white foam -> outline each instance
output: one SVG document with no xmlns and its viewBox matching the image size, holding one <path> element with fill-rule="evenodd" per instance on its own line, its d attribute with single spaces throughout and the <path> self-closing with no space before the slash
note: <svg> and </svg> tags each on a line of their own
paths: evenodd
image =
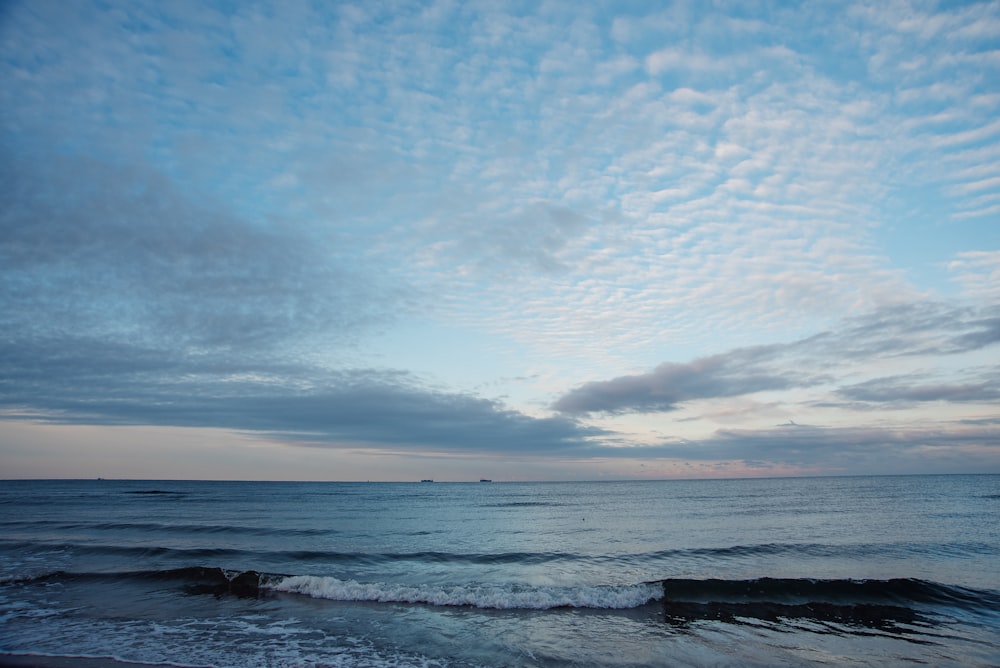
<svg viewBox="0 0 1000 668">
<path fill-rule="evenodd" d="M 109 664 L 114 661 L 181 668 L 202 668 L 206 666 L 239 666 L 243 668 L 297 668 L 304 665 L 320 665 L 330 668 L 351 668 L 357 666 L 376 668 L 439 668 L 450 664 L 420 654 L 391 647 L 378 647 L 370 640 L 343 634 L 331 635 L 318 628 L 290 619 L 271 622 L 263 615 L 234 618 L 182 619 L 162 623 L 122 622 L 111 620 L 78 620 L 57 618 L 17 634 L 17 641 L 0 648 L 0 664 L 4 656 L 33 657 L 57 659 L 88 659 Z M 71 645 L 73 653 L 62 651 Z"/>
<path fill-rule="evenodd" d="M 609 609 L 625 609 L 637 607 L 663 596 L 662 587 L 656 584 L 611 585 L 568 587 L 543 586 L 537 587 L 510 585 L 462 585 L 443 587 L 381 583 L 367 583 L 320 576 L 292 576 L 268 585 L 272 590 L 302 594 L 315 598 L 342 601 L 365 601 L 391 603 L 418 603 L 445 606 L 466 606 L 495 609 L 548 609 L 562 607 Z"/>
</svg>

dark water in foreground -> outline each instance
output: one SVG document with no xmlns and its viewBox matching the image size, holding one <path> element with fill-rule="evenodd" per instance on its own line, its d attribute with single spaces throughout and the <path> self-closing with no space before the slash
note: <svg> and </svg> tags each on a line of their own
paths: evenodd
<svg viewBox="0 0 1000 668">
<path fill-rule="evenodd" d="M 1000 665 L 1000 476 L 983 475 L 662 482 L 403 484 L 122 481 L 8 481 L 0 483 L 0 653 L 96 657 L 190 666 L 557 666 Z"/>
</svg>

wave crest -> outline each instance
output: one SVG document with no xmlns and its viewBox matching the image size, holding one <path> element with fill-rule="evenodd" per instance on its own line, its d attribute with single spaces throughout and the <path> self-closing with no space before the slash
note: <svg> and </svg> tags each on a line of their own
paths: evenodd
<svg viewBox="0 0 1000 668">
<path fill-rule="evenodd" d="M 383 583 L 364 583 L 324 576 L 291 576 L 266 586 L 273 590 L 307 595 L 316 598 L 341 601 L 366 601 L 386 603 L 418 603 L 443 606 L 466 606 L 487 609 L 531 609 L 574 608 L 627 609 L 640 606 L 663 597 L 663 587 L 658 583 L 645 583 L 630 585 L 606 585 L 573 587 L 501 585 L 458 585 L 454 586 L 406 585 Z"/>
</svg>

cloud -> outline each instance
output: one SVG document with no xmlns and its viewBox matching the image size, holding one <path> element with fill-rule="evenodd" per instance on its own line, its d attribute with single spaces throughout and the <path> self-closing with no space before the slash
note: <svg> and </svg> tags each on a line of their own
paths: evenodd
<svg viewBox="0 0 1000 668">
<path fill-rule="evenodd" d="M 556 411 L 572 415 L 586 413 L 654 412 L 676 410 L 681 403 L 695 399 L 735 396 L 769 390 L 780 390 L 817 384 L 822 379 L 815 376 L 787 371 L 766 370 L 764 364 L 774 358 L 777 348 L 772 346 L 738 349 L 727 353 L 699 359 L 687 364 L 663 363 L 647 374 L 620 377 L 607 381 L 586 383 L 562 396 L 552 405 Z"/>
<path fill-rule="evenodd" d="M 0 236 L 0 390 L 4 406 L 53 420 L 204 426 L 278 434 L 292 443 L 526 451 L 596 453 L 630 438 L 585 424 L 647 425 L 666 418 L 721 452 L 736 441 L 754 447 L 753 430 L 703 437 L 726 408 L 767 404 L 773 412 L 821 406 L 833 423 L 870 420 L 874 408 L 978 411 L 991 397 L 990 347 L 1000 341 L 995 219 L 1000 100 L 995 90 L 997 4 L 954 7 L 788 6 L 757 13 L 685 2 L 662 8 L 583 7 L 556 1 L 525 8 L 441 3 L 349 4 L 59 3 L 5 3 L 0 28 Z M 554 407 L 557 417 L 539 418 L 470 392 L 425 385 L 433 364 L 463 387 L 493 387 L 491 377 L 524 378 L 502 386 L 523 407 Z M 419 336 L 430 331 L 469 354 L 458 361 L 421 357 Z M 955 289 L 926 268 L 947 268 L 966 302 L 943 303 Z M 760 424 L 761 412 L 747 409 L 739 424 Z M 424 376 L 395 369 L 422 363 Z M 371 338 L 394 327 L 389 344 Z"/>
<path fill-rule="evenodd" d="M 742 348 L 684 363 L 664 363 L 647 373 L 585 383 L 567 392 L 554 402 L 553 409 L 568 416 L 595 413 L 650 413 L 677 410 L 684 402 L 832 384 L 846 367 L 880 359 L 968 353 L 1000 342 L 1000 333 L 994 309 L 978 310 L 928 302 L 892 306 L 844 322 L 840 330 L 829 331 L 785 344 Z M 957 385 L 939 381 L 928 385 L 915 385 L 913 380 L 881 378 L 841 388 L 838 393 L 852 399 L 890 401 L 988 401 L 996 396 L 994 381 Z"/>
<path fill-rule="evenodd" d="M 897 357 L 931 355 L 952 355 L 971 352 L 1000 342 L 1000 329 L 996 320 L 1000 315 L 1000 307 L 989 303 L 976 307 L 925 300 L 890 305 L 861 316 L 846 318 L 839 329 L 827 331 L 795 344 L 806 349 L 812 349 L 823 358 L 836 358 L 858 360 L 879 357 Z"/>
<path fill-rule="evenodd" d="M 895 377 L 879 378 L 852 385 L 839 388 L 836 393 L 850 400 L 874 403 L 884 406 L 888 404 L 906 404 L 937 401 L 962 403 L 967 402 L 984 403 L 1000 401 L 1000 370 L 994 370 L 992 377 L 978 382 L 968 382 L 957 384 L 940 382 L 920 384 L 914 377 Z"/>
<path fill-rule="evenodd" d="M 443 217 L 441 224 L 450 229 L 433 233 L 449 240 L 438 244 L 425 253 L 425 261 L 437 265 L 460 265 L 459 271 L 464 274 L 517 275 L 527 271 L 531 274 L 562 274 L 569 270 L 562 256 L 565 247 L 584 233 L 593 221 L 567 207 L 545 201 L 536 201 L 508 212 L 479 211 L 460 214 L 454 217 Z"/>
<path fill-rule="evenodd" d="M 958 254 L 948 267 L 968 295 L 994 301 L 1000 301 L 1000 250 L 988 251 L 966 251 Z"/>
<path fill-rule="evenodd" d="M 12 335 L 32 331 L 43 337 L 60 331 L 141 342 L 148 346 L 267 349 L 317 337 L 342 342 L 368 327 L 391 319 L 403 300 L 406 288 L 383 281 L 377 272 L 359 265 L 335 235 L 277 219 L 249 221 L 220 207 L 194 201 L 164 175 L 135 165 L 119 166 L 88 158 L 51 155 L 42 161 L 6 160 L 0 168 L 0 278 L 0 300 Z"/>
<path fill-rule="evenodd" d="M 750 22 L 718 11 L 678 6 L 651 16 L 623 14 L 604 24 L 591 13 L 548 4 L 543 11 L 512 14 L 486 6 L 451 12 L 447 5 L 322 10 L 304 5 L 276 13 L 265 6 L 228 10 L 134 3 L 113 13 L 73 8 L 83 39 L 44 20 L 50 12 L 11 11 L 8 108 L 11 128 L 53 133 L 54 141 L 151 158 L 167 166 L 178 188 L 204 183 L 251 211 L 318 218 L 371 233 L 365 257 L 464 304 L 469 321 L 509 331 L 527 344 L 537 332 L 550 332 L 544 353 L 588 357 L 595 351 L 586 342 L 596 323 L 613 338 L 599 347 L 632 355 L 664 329 L 664 317 L 690 341 L 707 325 L 719 333 L 766 329 L 784 317 L 815 318 L 838 308 L 874 308 L 908 289 L 868 238 L 891 186 L 884 177 L 916 142 L 900 133 L 882 92 L 832 79 L 819 67 L 824 50 L 803 56 L 812 25 L 831 24 L 849 35 L 836 11 L 814 23 L 814 10 L 786 10 L 774 22 Z M 684 89 L 646 75 L 638 64 L 660 52 L 684 73 Z M 721 86 L 715 75 L 738 57 L 763 71 L 747 78 L 742 67 Z M 778 48 L 746 54 L 747 33 L 772 45 L 792 44 L 804 63 Z M 149 27 L 142 40 L 125 39 L 131 23 Z M 892 30 L 873 9 L 860 19 Z M 625 284 L 630 294 L 612 303 L 604 298 Z M 623 41 L 612 49 L 602 40 L 609 32 Z M 592 81 L 602 65 L 618 74 Z M 624 317 L 622 328 L 606 324 Z"/>
<path fill-rule="evenodd" d="M 0 346 L 0 403 L 10 416 L 76 424 L 212 427 L 274 435 L 292 443 L 331 446 L 419 448 L 444 451 L 554 451 L 578 446 L 602 432 L 562 417 L 536 418 L 474 395 L 427 388 L 409 373 L 349 366 L 350 351 L 360 337 L 404 313 L 416 293 L 389 278 L 344 236 L 278 218 L 250 220 L 185 193 L 165 175 L 135 165 L 119 166 L 91 158 L 51 155 L 44 160 L 11 159 L 0 166 L 0 304 L 7 325 Z M 580 223 L 568 212 L 539 205 L 537 214 L 551 223 L 551 235 Z"/>
<path fill-rule="evenodd" d="M 741 429 L 721 430 L 703 439 L 641 447 L 608 448 L 609 455 L 641 459 L 667 458 L 696 462 L 714 462 L 739 461 L 755 467 L 792 466 L 802 470 L 839 471 L 864 470 L 870 473 L 885 472 L 934 472 L 970 470 L 970 464 L 995 468 L 996 457 L 1000 452 L 1000 429 L 995 420 L 974 424 L 951 422 L 905 427 L 830 427 L 790 424 L 761 429 Z"/>
<path fill-rule="evenodd" d="M 234 359 L 206 354 L 179 355 L 176 351 L 153 350 L 66 335 L 58 339 L 0 342 L 0 402 L 7 417 L 66 424 L 143 425 L 222 428 L 279 438 L 287 443 L 325 447 L 418 449 L 439 452 L 530 452 L 542 455 L 578 448 L 605 432 L 562 417 L 536 418 L 508 408 L 501 403 L 471 395 L 428 388 L 410 374 L 383 369 L 346 369 L 324 371 L 313 366 L 263 360 Z"/>
</svg>

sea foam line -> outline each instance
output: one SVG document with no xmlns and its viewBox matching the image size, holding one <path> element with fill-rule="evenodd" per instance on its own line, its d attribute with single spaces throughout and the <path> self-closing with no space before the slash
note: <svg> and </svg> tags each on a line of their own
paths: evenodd
<svg viewBox="0 0 1000 668">
<path fill-rule="evenodd" d="M 461 585 L 437 587 L 429 585 L 408 585 L 384 583 L 364 583 L 324 576 L 292 576 L 264 586 L 275 591 L 295 593 L 317 598 L 340 601 L 366 601 L 388 603 L 415 603 L 445 606 L 466 606 L 487 609 L 546 609 L 566 607 L 608 609 L 625 609 L 638 607 L 663 596 L 662 584 L 654 583 L 571 587 L 506 585 Z"/>
</svg>

